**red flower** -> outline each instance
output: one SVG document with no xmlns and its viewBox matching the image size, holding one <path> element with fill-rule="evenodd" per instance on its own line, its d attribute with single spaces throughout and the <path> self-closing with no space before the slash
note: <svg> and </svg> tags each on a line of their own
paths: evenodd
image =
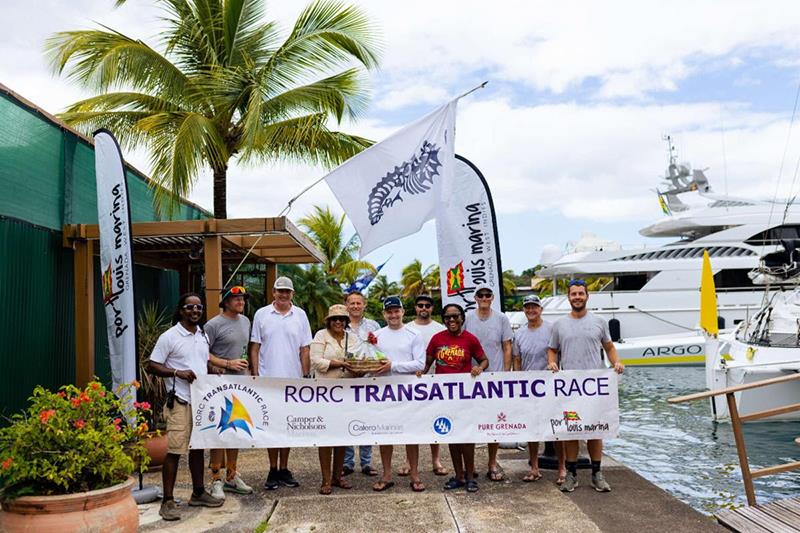
<svg viewBox="0 0 800 533">
<path fill-rule="evenodd" d="M 94 390 L 98 390 L 100 388 L 100 384 L 96 382 L 93 382 L 88 385 Z"/>
<path fill-rule="evenodd" d="M 105 397 L 105 392 L 101 390 L 101 391 L 98 392 L 98 395 L 101 397 Z"/>
<path fill-rule="evenodd" d="M 75 428 L 79 429 L 83 429 L 85 426 L 86 425 L 84 420 L 83 419 L 79 419 L 74 422 L 74 424 Z"/>
<path fill-rule="evenodd" d="M 378 341 L 377 337 L 375 336 L 373 332 L 370 332 L 368 333 L 367 342 L 371 344 L 376 345 Z"/>
<path fill-rule="evenodd" d="M 66 397 L 66 393 L 63 391 L 61 391 L 57 393 L 57 397 L 58 396 L 62 398 L 64 398 Z"/>
<path fill-rule="evenodd" d="M 47 423 L 51 417 L 55 415 L 56 411 L 52 409 L 47 409 L 49 410 L 43 410 L 40 414 L 40 422 L 43 423 Z"/>
<path fill-rule="evenodd" d="M 120 424 L 122 420 L 120 419 L 122 418 L 115 418 L 113 421 L 114 426 L 116 431 L 120 431 L 121 429 Z"/>
<path fill-rule="evenodd" d="M 3 470 L 7 470 L 11 465 L 13 461 L 11 457 L 8 457 L 2 464 L 2 468 Z"/>
<path fill-rule="evenodd" d="M 91 402 L 91 398 L 84 392 L 82 392 L 79 397 L 80 401 L 82 402 L 89 403 Z"/>
<path fill-rule="evenodd" d="M 145 402 L 134 402 L 134 407 L 137 409 L 141 409 L 148 410 L 152 407 L 149 403 L 149 402 L 143 401 Z"/>
<path fill-rule="evenodd" d="M 70 400 L 72 407 L 79 407 L 80 403 L 80 399 L 76 397 L 75 397 Z"/>
</svg>

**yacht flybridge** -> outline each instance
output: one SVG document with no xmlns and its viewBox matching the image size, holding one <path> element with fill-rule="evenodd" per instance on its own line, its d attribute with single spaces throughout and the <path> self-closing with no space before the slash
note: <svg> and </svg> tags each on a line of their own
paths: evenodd
<svg viewBox="0 0 800 533">
<path fill-rule="evenodd" d="M 591 311 L 610 322 L 612 335 L 620 348 L 625 348 L 625 339 L 654 336 L 653 343 L 636 340 L 630 350 L 620 350 L 623 361 L 629 364 L 703 364 L 702 342 L 694 335 L 699 314 L 699 290 L 703 251 L 708 249 L 713 265 L 721 328 L 732 327 L 760 311 L 766 293 L 763 283 L 769 283 L 772 290 L 784 284 L 796 285 L 798 278 L 789 279 L 785 276 L 766 276 L 756 271 L 761 255 L 800 253 L 792 248 L 792 239 L 800 239 L 800 207 L 784 201 L 753 200 L 714 193 L 704 172 L 676 162 L 672 147 L 664 191 L 657 191 L 664 218 L 640 230 L 641 236 L 657 238 L 672 237 L 675 241 L 662 246 L 632 250 L 601 243 L 593 248 L 585 246 L 585 240 L 558 258 L 542 258 L 543 267 L 536 275 L 553 280 L 554 288 L 558 279 L 605 277 L 611 279 L 603 288 L 592 292 L 588 304 Z M 571 306 L 563 293 L 543 299 L 543 318 L 553 320 L 569 312 Z M 525 324 L 524 312 L 510 313 L 511 323 L 517 326 Z M 666 334 L 686 333 L 686 342 L 673 342 Z M 658 343 L 658 336 L 663 336 L 664 342 Z"/>
</svg>

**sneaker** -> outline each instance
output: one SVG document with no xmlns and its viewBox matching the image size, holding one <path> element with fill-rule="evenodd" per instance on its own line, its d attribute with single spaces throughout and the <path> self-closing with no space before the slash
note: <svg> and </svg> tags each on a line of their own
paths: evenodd
<svg viewBox="0 0 800 533">
<path fill-rule="evenodd" d="M 591 476 L 591 483 L 595 490 L 599 492 L 610 492 L 611 488 L 604 478 L 603 472 L 599 471 Z"/>
<path fill-rule="evenodd" d="M 561 492 L 573 492 L 578 485 L 578 481 L 576 475 L 571 473 L 572 472 L 567 472 L 564 483 L 560 487 Z"/>
<path fill-rule="evenodd" d="M 221 479 L 213 480 L 211 484 L 211 488 L 210 493 L 212 497 L 223 500 L 225 499 L 225 495 L 223 491 L 223 483 Z"/>
<path fill-rule="evenodd" d="M 175 501 L 171 499 L 162 502 L 159 510 L 159 514 L 163 520 L 168 521 L 175 521 L 180 519 L 180 513 L 178 509 L 177 505 Z"/>
<path fill-rule="evenodd" d="M 253 489 L 243 481 L 238 473 L 230 480 L 226 480 L 222 488 L 227 491 L 234 492 L 238 494 L 253 494 Z"/>
<path fill-rule="evenodd" d="M 274 490 L 278 489 L 280 485 L 279 481 L 278 470 L 276 469 L 270 469 L 266 480 L 263 487 L 267 490 Z"/>
<path fill-rule="evenodd" d="M 290 470 L 286 469 L 278 470 L 278 482 L 282 485 L 292 488 L 296 488 L 300 486 L 300 484 L 293 476 Z"/>
<path fill-rule="evenodd" d="M 192 494 L 187 505 L 192 506 L 215 507 L 219 507 L 223 505 L 224 501 L 223 499 L 216 498 L 204 490 L 200 496 L 196 496 Z"/>
</svg>

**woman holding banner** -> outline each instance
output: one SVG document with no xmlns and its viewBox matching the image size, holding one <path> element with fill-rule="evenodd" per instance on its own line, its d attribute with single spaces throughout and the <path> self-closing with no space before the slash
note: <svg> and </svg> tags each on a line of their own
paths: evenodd
<svg viewBox="0 0 800 533">
<path fill-rule="evenodd" d="M 459 304 L 448 304 L 443 307 L 441 317 L 447 329 L 433 335 L 427 347 L 426 364 L 425 369 L 416 375 L 421 376 L 435 365 L 435 374 L 471 373 L 474 378 L 488 367 L 489 362 L 477 337 L 463 329 L 465 310 Z M 449 444 L 449 450 L 452 458 L 455 474 L 444 486 L 447 491 L 463 487 L 469 492 L 478 492 L 478 485 L 474 477 L 474 442 L 463 444 Z M 473 359 L 479 364 L 473 366 Z"/>
<path fill-rule="evenodd" d="M 310 346 L 310 353 L 311 365 L 315 372 L 317 378 L 343 378 L 354 377 L 350 370 L 350 364 L 345 360 L 348 349 L 353 351 L 352 343 L 359 343 L 358 339 L 347 334 L 346 329 L 349 322 L 349 317 L 347 309 L 343 304 L 331 305 L 325 320 L 326 328 L 317 332 Z M 331 495 L 333 486 L 348 490 L 352 487 L 342 476 L 345 448 L 341 446 L 334 447 L 326 446 L 318 449 L 322 478 L 322 483 L 318 493 L 325 495 Z"/>
</svg>

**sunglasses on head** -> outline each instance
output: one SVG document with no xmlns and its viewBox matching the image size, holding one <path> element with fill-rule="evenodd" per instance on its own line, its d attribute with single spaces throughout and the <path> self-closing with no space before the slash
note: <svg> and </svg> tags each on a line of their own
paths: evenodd
<svg viewBox="0 0 800 533">
<path fill-rule="evenodd" d="M 432 304 L 428 303 L 417 303 L 416 306 L 418 307 L 427 309 L 432 308 Z"/>
<path fill-rule="evenodd" d="M 491 292 L 486 292 L 482 291 L 475 294 L 476 298 L 489 298 L 493 295 L 492 294 Z"/>
<path fill-rule="evenodd" d="M 461 318 L 461 315 L 459 314 L 446 314 L 448 315 L 444 315 L 443 318 L 444 321 L 457 320 Z"/>
<path fill-rule="evenodd" d="M 182 309 L 189 311 L 202 311 L 205 307 L 201 304 L 186 304 L 182 306 Z"/>
<path fill-rule="evenodd" d="M 568 283 L 569 288 L 570 287 L 575 286 L 586 286 L 586 281 L 582 279 L 570 279 Z"/>
</svg>

